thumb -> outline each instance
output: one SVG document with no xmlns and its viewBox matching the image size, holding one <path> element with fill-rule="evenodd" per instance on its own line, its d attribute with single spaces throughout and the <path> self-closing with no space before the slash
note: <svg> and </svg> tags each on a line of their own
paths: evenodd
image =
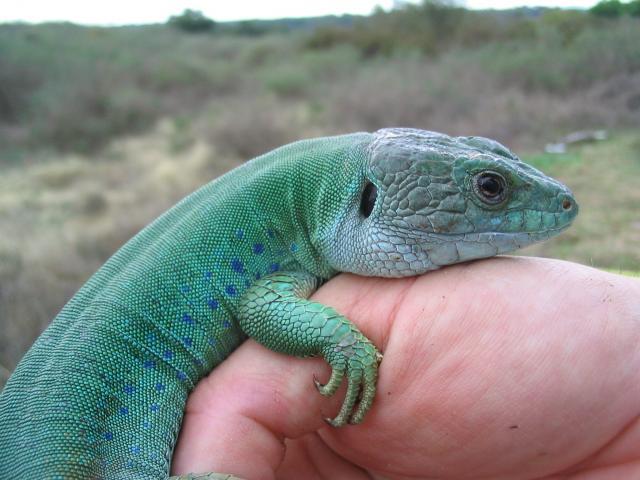
<svg viewBox="0 0 640 480">
<path fill-rule="evenodd" d="M 284 439 L 300 437 L 323 427 L 323 411 L 336 410 L 340 394 L 328 401 L 317 392 L 312 381 L 313 375 L 328 379 L 329 367 L 320 359 L 297 359 L 272 352 L 249 339 L 209 375 L 199 383 L 188 399 L 181 430 L 172 461 L 172 476 L 194 472 L 208 472 L 231 473 L 249 479 L 273 479 L 285 453 Z"/>
</svg>

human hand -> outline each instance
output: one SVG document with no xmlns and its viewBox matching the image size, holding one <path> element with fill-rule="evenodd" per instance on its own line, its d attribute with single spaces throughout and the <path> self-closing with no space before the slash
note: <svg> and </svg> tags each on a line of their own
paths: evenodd
<svg viewBox="0 0 640 480">
<path fill-rule="evenodd" d="M 268 351 L 251 340 L 245 343 L 198 385 L 190 397 L 172 464 L 173 474 L 206 471 L 233 473 L 251 480 L 315 478 L 348 479 L 382 478 L 505 479 L 640 479 L 640 281 L 561 261 L 519 257 L 499 257 L 488 260 L 454 266 L 416 278 L 384 279 L 340 275 L 323 286 L 312 298 L 335 308 L 349 318 L 384 352 L 374 405 L 361 425 L 337 429 L 324 425 L 322 418 L 334 415 L 342 400 L 343 388 L 330 401 L 318 394 L 311 379 L 314 374 L 324 382 L 330 371 L 322 359 L 296 359 Z"/>
</svg>

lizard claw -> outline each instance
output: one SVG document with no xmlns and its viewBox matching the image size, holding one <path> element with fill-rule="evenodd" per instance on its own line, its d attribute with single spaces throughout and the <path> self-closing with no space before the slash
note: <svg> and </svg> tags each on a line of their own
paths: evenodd
<svg viewBox="0 0 640 480">
<path fill-rule="evenodd" d="M 320 394 L 324 396 L 331 396 L 336 392 L 340 385 L 344 376 L 345 372 L 345 368 L 333 368 L 329 381 L 324 385 L 320 383 L 314 374 L 314 382 Z"/>
<path fill-rule="evenodd" d="M 344 376 L 347 375 L 347 390 L 344 401 L 338 414 L 334 419 L 326 420 L 329 424 L 335 427 L 360 423 L 372 405 L 375 396 L 378 364 L 381 357 L 375 346 L 366 339 L 355 343 L 344 349 L 338 348 L 333 348 L 326 357 L 332 368 L 332 374 L 327 384 L 322 385 L 316 380 L 316 386 L 322 395 L 330 396 L 336 392 Z M 359 399 L 358 407 L 353 410 Z"/>
</svg>

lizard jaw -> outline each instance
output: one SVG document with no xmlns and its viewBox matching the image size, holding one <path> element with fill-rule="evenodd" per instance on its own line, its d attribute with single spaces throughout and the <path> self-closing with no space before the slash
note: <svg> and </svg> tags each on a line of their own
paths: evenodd
<svg viewBox="0 0 640 480">
<path fill-rule="evenodd" d="M 456 263 L 493 256 L 514 251 L 532 244 L 546 240 L 560 233 L 569 226 L 565 226 L 536 232 L 516 232 L 512 233 L 494 232 L 487 232 L 466 234 L 430 235 L 431 238 L 437 237 L 437 241 L 432 248 L 428 248 L 429 258 L 433 265 L 439 267 Z"/>
</svg>

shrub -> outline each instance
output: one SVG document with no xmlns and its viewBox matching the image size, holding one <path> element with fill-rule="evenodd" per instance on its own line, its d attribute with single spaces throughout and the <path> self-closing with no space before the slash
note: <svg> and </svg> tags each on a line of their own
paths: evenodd
<svg viewBox="0 0 640 480">
<path fill-rule="evenodd" d="M 312 49 L 330 49 L 339 44 L 348 43 L 353 43 L 353 30 L 349 28 L 329 26 L 324 26 L 316 29 L 308 38 L 305 43 L 305 47 Z"/>
<path fill-rule="evenodd" d="M 563 46 L 567 46 L 589 26 L 593 19 L 583 12 L 557 9 L 553 9 L 544 13 L 541 19 L 542 26 L 547 27 L 553 31 L 558 32 L 562 37 Z"/>
<path fill-rule="evenodd" d="M 468 12 L 464 9 L 447 0 L 424 0 L 418 5 L 407 3 L 400 8 L 388 13 L 378 8 L 372 16 L 355 23 L 351 28 L 337 26 L 317 28 L 306 43 L 307 48 L 321 49 L 332 48 L 339 43 L 349 43 L 357 47 L 365 58 L 380 55 L 388 56 L 400 49 L 411 49 L 434 55 L 451 46 L 453 40 L 459 33 Z"/>
<path fill-rule="evenodd" d="M 609 18 L 613 18 L 620 17 L 625 11 L 625 5 L 618 0 L 602 0 L 588 11 L 593 14 L 597 16 Z"/>
<path fill-rule="evenodd" d="M 29 97 L 42 81 L 37 75 L 33 68 L 8 61 L 0 56 L 0 122 L 7 122 L 16 121 L 23 111 L 28 103 Z"/>
<path fill-rule="evenodd" d="M 626 5 L 626 9 L 627 13 L 634 17 L 640 17 L 640 0 L 633 0 Z"/>
<path fill-rule="evenodd" d="M 215 150 L 222 158 L 229 157 L 235 160 L 248 160 L 303 136 L 304 125 L 300 118 L 296 118 L 296 111 L 286 107 L 284 103 L 267 98 L 259 97 L 241 98 L 218 105 L 220 110 L 209 118 L 200 128 L 202 135 L 206 137 Z"/>
<path fill-rule="evenodd" d="M 234 30 L 238 35 L 249 36 L 251 37 L 263 35 L 267 33 L 267 28 L 254 21 L 242 21 L 237 24 Z"/>
<path fill-rule="evenodd" d="M 284 64 L 282 67 L 271 70 L 267 70 L 264 74 L 264 80 L 266 88 L 270 91 L 281 97 L 299 97 L 303 95 L 312 83 L 312 78 L 308 75 L 307 71 L 295 65 L 288 66 Z"/>
<path fill-rule="evenodd" d="M 78 81 L 74 87 L 64 90 L 42 92 L 43 99 L 40 104 L 40 115 L 34 116 L 31 134 L 31 141 L 35 146 L 44 145 L 63 151 L 90 152 L 104 145 L 116 135 L 131 134 L 143 129 L 152 123 L 157 113 L 153 100 L 144 92 L 136 89 L 129 91 L 114 80 L 98 76 L 94 78 L 86 78 Z"/>
<path fill-rule="evenodd" d="M 186 32 L 195 33 L 207 32 L 212 31 L 215 27 L 215 22 L 211 19 L 205 16 L 202 12 L 190 9 L 186 9 L 181 15 L 173 16 L 169 19 L 168 24 Z"/>
</svg>

